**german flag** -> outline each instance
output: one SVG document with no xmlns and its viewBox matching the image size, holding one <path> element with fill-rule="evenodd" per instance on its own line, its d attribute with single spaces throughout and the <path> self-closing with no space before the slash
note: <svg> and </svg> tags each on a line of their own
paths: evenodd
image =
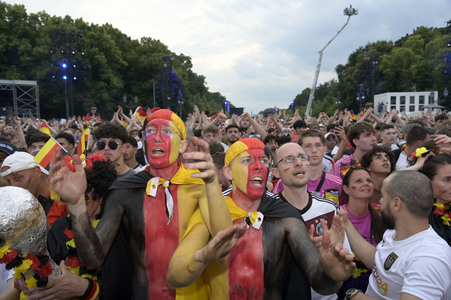
<svg viewBox="0 0 451 300">
<path fill-rule="evenodd" d="M 89 144 L 90 130 L 90 128 L 86 128 L 88 129 L 85 129 L 81 137 L 77 146 L 77 155 L 80 156 L 84 154 L 85 154 L 86 151 Z"/>
<path fill-rule="evenodd" d="M 48 135 L 49 136 L 51 136 L 50 130 L 47 124 L 46 123 L 42 123 L 40 126 L 42 132 Z"/>
<path fill-rule="evenodd" d="M 143 107 L 139 106 L 135 111 L 133 115 L 133 117 L 136 117 L 140 119 L 141 123 L 144 123 L 144 121 L 147 117 L 147 115 L 146 111 L 144 111 Z"/>
<path fill-rule="evenodd" d="M 53 137 L 50 137 L 50 138 L 47 142 L 36 155 L 34 158 L 35 161 L 44 168 L 46 168 L 49 164 L 52 158 L 55 154 L 58 149 L 62 149 L 63 151 L 67 153 L 67 150 L 62 147 Z"/>
</svg>

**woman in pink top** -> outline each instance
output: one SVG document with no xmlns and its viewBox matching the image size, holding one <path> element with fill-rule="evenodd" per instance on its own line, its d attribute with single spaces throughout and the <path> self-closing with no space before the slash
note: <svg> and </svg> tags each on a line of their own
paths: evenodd
<svg viewBox="0 0 451 300">
<path fill-rule="evenodd" d="M 346 212 L 349 219 L 360 234 L 369 242 L 376 246 L 381 241 L 384 230 L 381 225 L 380 216 L 371 204 L 371 197 L 374 191 L 374 186 L 369 171 L 362 167 L 350 168 L 343 178 L 343 194 L 347 195 L 348 199 L 345 204 L 341 206 Z M 371 272 L 355 257 L 354 259 L 357 266 L 353 275 L 350 279 L 344 282 L 338 294 L 338 299 L 343 299 L 347 289 L 354 287 L 364 291 L 366 290 Z"/>
</svg>

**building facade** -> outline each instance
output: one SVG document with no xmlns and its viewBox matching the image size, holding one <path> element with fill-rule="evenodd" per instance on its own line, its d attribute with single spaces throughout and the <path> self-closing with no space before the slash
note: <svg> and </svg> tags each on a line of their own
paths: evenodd
<svg viewBox="0 0 451 300">
<path fill-rule="evenodd" d="M 424 109 L 424 105 L 438 104 L 438 91 L 425 91 L 423 92 L 391 92 L 380 94 L 374 96 L 374 111 L 379 114 L 383 113 L 388 112 L 392 109 L 397 109 L 399 114 L 404 109 L 407 115 L 415 115 L 421 113 Z"/>
</svg>

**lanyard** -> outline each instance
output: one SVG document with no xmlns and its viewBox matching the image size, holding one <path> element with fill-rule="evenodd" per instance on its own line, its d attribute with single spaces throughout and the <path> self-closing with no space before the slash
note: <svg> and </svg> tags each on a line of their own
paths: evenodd
<svg viewBox="0 0 451 300">
<path fill-rule="evenodd" d="M 317 193 L 319 193 L 323 184 L 325 180 L 326 175 L 325 172 L 326 171 L 323 171 L 321 179 L 315 191 Z"/>
</svg>

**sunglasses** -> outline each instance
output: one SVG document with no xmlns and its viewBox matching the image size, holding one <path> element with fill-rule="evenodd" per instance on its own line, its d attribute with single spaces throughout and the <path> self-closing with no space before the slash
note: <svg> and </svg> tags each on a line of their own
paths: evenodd
<svg viewBox="0 0 451 300">
<path fill-rule="evenodd" d="M 329 141 L 335 141 L 336 139 L 336 137 L 327 137 L 326 140 Z"/>
<path fill-rule="evenodd" d="M 119 143 L 115 141 L 108 141 L 108 143 L 107 143 L 103 141 L 99 141 L 98 143 L 97 141 L 97 148 L 98 150 L 102 150 L 105 149 L 106 145 L 108 145 L 109 149 L 114 150 L 118 149 Z"/>
</svg>

